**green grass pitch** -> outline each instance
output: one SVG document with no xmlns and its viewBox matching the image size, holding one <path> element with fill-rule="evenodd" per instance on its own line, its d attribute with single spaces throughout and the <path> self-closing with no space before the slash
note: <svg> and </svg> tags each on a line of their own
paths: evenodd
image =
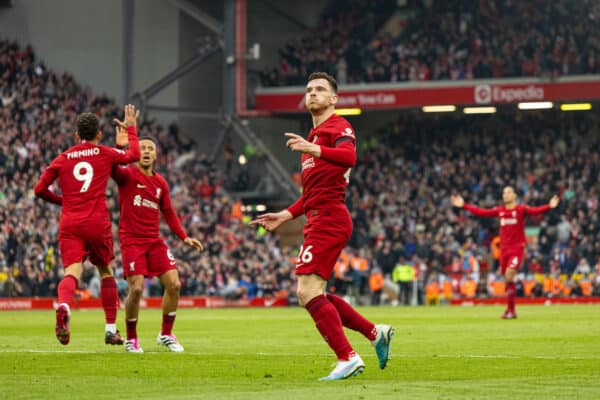
<svg viewBox="0 0 600 400">
<path fill-rule="evenodd" d="M 268 309 L 184 309 L 179 311 L 174 331 L 187 351 L 182 354 L 170 353 L 156 344 L 156 336 L 160 327 L 160 310 L 141 310 L 138 332 L 145 354 L 127 354 L 122 347 L 105 346 L 103 342 L 103 316 L 101 311 L 73 311 L 70 345 L 61 347 L 54 335 L 54 312 L 0 312 L 0 399 L 311 399 L 511 399 L 600 399 L 600 307 L 592 305 L 563 305 L 559 306 L 518 306 L 519 319 L 506 321 L 499 319 L 502 309 L 496 306 L 463 307 L 377 308 L 362 308 L 361 312 L 376 322 L 389 322 L 397 328 L 392 348 L 393 356 L 384 372 L 378 369 L 376 357 L 369 343 L 356 332 L 348 332 L 349 339 L 366 362 L 365 372 L 357 377 L 335 382 L 317 382 L 318 378 L 328 374 L 335 360 L 305 311 L 300 308 Z M 124 332 L 124 313 L 119 311 L 119 328 Z"/>
</svg>

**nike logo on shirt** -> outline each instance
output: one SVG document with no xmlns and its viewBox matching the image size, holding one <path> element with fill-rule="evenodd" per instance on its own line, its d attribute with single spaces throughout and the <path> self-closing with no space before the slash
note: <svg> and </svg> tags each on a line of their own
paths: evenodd
<svg viewBox="0 0 600 400">
<path fill-rule="evenodd" d="M 137 188 L 145 188 L 146 186 L 145 185 L 137 184 Z"/>
</svg>

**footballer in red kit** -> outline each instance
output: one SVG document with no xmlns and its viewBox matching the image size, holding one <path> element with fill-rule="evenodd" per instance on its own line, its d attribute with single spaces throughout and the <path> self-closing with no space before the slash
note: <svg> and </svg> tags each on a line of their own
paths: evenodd
<svg viewBox="0 0 600 400">
<path fill-rule="evenodd" d="M 351 170 L 356 161 L 355 134 L 350 124 L 343 118 L 336 115 L 334 106 L 338 100 L 337 81 L 327 73 L 317 72 L 309 76 L 306 88 L 305 103 L 312 117 L 313 127 L 306 139 L 294 133 L 286 133 L 288 147 L 293 151 L 301 152 L 303 194 L 293 205 L 279 212 L 260 215 L 250 223 L 261 225 L 271 232 L 285 222 L 306 214 L 304 242 L 299 251 L 296 267 L 298 282 L 297 292 L 299 303 L 307 309 L 320 333 L 337 356 L 338 362 L 332 372 L 321 380 L 335 380 L 344 379 L 361 373 L 365 367 L 363 360 L 353 349 L 343 331 L 344 326 L 361 333 L 369 340 L 375 349 L 381 370 L 386 367 L 390 351 L 390 344 L 394 331 L 390 325 L 375 325 L 360 314 L 342 298 L 326 292 L 326 285 L 341 252 L 352 234 L 352 222 L 345 204 L 345 193 Z"/>
<path fill-rule="evenodd" d="M 65 274 L 58 287 L 58 299 L 56 335 L 62 345 L 68 344 L 70 339 L 70 309 L 73 297 L 82 273 L 83 263 L 87 257 L 99 269 L 101 280 L 101 296 L 106 318 L 105 343 L 110 344 L 124 344 L 116 328 L 116 318 L 118 299 L 118 292 L 110 264 L 114 257 L 111 224 L 106 201 L 106 191 L 107 183 L 114 165 L 130 163 L 139 159 L 140 153 L 136 127 L 138 113 L 133 105 L 125 105 L 125 122 L 118 121 L 126 127 L 131 147 L 126 151 L 98 144 L 102 136 L 99 127 L 98 117 L 92 113 L 84 113 L 78 116 L 76 138 L 81 142 L 56 157 L 44 172 L 35 187 L 35 195 L 47 201 L 62 206 L 59 230 L 59 244 L 61 256 L 65 270 Z M 60 196 L 51 191 L 49 188 L 57 178 L 61 191 Z"/>
<path fill-rule="evenodd" d="M 505 283 L 507 299 L 507 307 L 502 316 L 503 319 L 513 319 L 517 317 L 515 306 L 515 276 L 523 261 L 526 243 L 525 230 L 525 218 L 529 215 L 535 215 L 542 214 L 558 206 L 560 200 L 558 196 L 553 196 L 548 204 L 537 207 L 533 207 L 516 203 L 517 196 L 513 187 L 507 185 L 503 190 L 503 197 L 504 205 L 489 209 L 480 208 L 464 202 L 463 197 L 454 195 L 450 198 L 453 206 L 464 209 L 479 217 L 495 217 L 499 219 L 500 231 L 500 262 L 501 272 L 505 279 Z"/>
<path fill-rule="evenodd" d="M 127 166 L 117 166 L 113 168 L 112 177 L 118 185 L 120 212 L 119 237 L 122 259 L 123 271 L 129 285 L 128 294 L 125 304 L 127 332 L 125 346 L 126 352 L 139 353 L 143 352 L 137 337 L 137 324 L 145 277 L 158 277 L 165 289 L 163 297 L 163 318 L 162 327 L 156 342 L 174 352 L 183 352 L 184 348 L 172 333 L 179 298 L 180 282 L 175 259 L 158 231 L 161 213 L 173 233 L 188 245 L 202 251 L 203 247 L 200 241 L 188 237 L 172 207 L 168 182 L 152 168 L 157 157 L 156 144 L 151 138 L 143 137 L 140 140 L 141 159 L 137 163 Z M 124 126 L 117 126 L 117 145 L 123 147 L 127 145 L 128 138 Z"/>
</svg>

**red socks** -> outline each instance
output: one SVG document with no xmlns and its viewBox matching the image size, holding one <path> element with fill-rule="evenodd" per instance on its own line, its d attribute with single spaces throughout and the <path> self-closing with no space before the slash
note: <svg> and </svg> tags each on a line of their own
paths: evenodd
<svg viewBox="0 0 600 400">
<path fill-rule="evenodd" d="M 128 319 L 126 320 L 127 340 L 137 339 L 137 318 L 135 319 Z"/>
<path fill-rule="evenodd" d="M 376 330 L 375 325 L 366 319 L 360 314 L 349 304 L 341 298 L 332 294 L 327 294 L 327 298 L 335 307 L 341 319 L 343 326 L 361 333 L 369 340 L 374 340 L 376 337 Z"/>
<path fill-rule="evenodd" d="M 337 310 L 331 302 L 323 295 L 319 295 L 308 302 L 305 307 L 315 322 L 317 328 L 325 340 L 335 353 L 339 360 L 348 360 L 354 353 L 351 346 L 346 337 L 343 331 L 342 322 Z"/>
<path fill-rule="evenodd" d="M 514 282 L 506 282 L 505 285 L 505 290 L 507 297 L 507 311 L 514 313 L 515 311 L 515 298 L 516 286 Z"/>
<path fill-rule="evenodd" d="M 163 318 L 161 331 L 161 335 L 171 335 L 174 322 L 176 316 L 175 312 L 172 312 L 167 314 L 163 314 Z"/>
<path fill-rule="evenodd" d="M 101 299 L 103 310 L 104 308 L 106 323 L 109 324 L 115 324 L 117 315 L 118 295 L 118 290 L 116 282 L 113 276 L 102 278 L 101 283 Z"/>
<path fill-rule="evenodd" d="M 72 300 L 78 285 L 78 281 L 74 276 L 70 275 L 66 275 L 60 282 L 57 289 L 58 293 L 58 304 L 64 303 L 68 304 L 70 308 L 72 305 Z"/>
</svg>

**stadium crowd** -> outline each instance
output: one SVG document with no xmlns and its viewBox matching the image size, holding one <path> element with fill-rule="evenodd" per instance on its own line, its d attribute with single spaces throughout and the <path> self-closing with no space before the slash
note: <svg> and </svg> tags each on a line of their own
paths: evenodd
<svg viewBox="0 0 600 400">
<path fill-rule="evenodd" d="M 316 27 L 305 32 L 301 37 L 292 39 L 280 51 L 279 64 L 262 72 L 261 79 L 264 86 L 301 85 L 309 71 L 324 70 L 337 77 L 340 83 L 419 81 L 532 76 L 554 77 L 564 75 L 591 74 L 600 72 L 600 41 L 598 33 L 598 18 L 600 7 L 592 1 L 575 2 L 564 0 L 550 2 L 542 0 L 524 2 L 499 0 L 461 0 L 452 2 L 419 0 L 399 2 L 392 0 L 356 1 L 350 2 L 337 0 L 325 7 Z"/>
<path fill-rule="evenodd" d="M 537 281 L 536 295 L 577 295 L 580 282 L 591 282 L 593 294 L 600 295 L 600 225 L 598 199 L 600 188 L 595 178 L 600 170 L 600 157 L 591 149 L 598 149 L 599 118 L 591 114 L 574 116 L 548 111 L 479 117 L 468 121 L 456 116 L 425 117 L 417 112 L 405 112 L 398 120 L 362 142 L 360 159 L 352 174 L 347 202 L 354 221 L 354 233 L 337 266 L 331 289 L 359 300 L 362 294 L 373 294 L 373 302 L 380 303 L 383 281 L 384 276 L 399 284 L 402 277 L 397 268 L 408 264 L 422 293 L 430 283 L 451 283 L 451 296 L 470 295 L 462 292 L 461 283 L 475 281 L 474 294 L 480 296 L 492 295 L 495 276 L 494 234 L 498 229 L 495 221 L 469 217 L 449 206 L 450 193 L 461 193 L 468 202 L 486 206 L 498 205 L 502 186 L 510 182 L 522 195 L 521 200 L 532 205 L 544 203 L 556 192 L 563 196 L 559 209 L 529 222 L 531 241 L 520 282 Z M 0 296 L 54 296 L 62 270 L 57 243 L 59 209 L 34 197 L 33 186 L 42 170 L 59 153 L 72 144 L 75 115 L 92 108 L 101 116 L 104 143 L 110 145 L 114 134 L 110 122 L 120 109 L 113 101 L 78 85 L 69 74 L 56 75 L 36 59 L 32 49 L 0 40 L 0 202 Z M 194 146 L 174 125 L 164 128 L 150 120 L 142 122 L 140 135 L 153 135 L 159 143 L 158 169 L 169 181 L 174 206 L 190 236 L 201 238 L 207 250 L 199 255 L 180 243 L 162 226 L 163 233 L 178 261 L 183 295 L 214 295 L 235 298 L 262 296 L 294 297 L 294 270 L 295 249 L 279 247 L 276 236 L 248 227 L 241 203 L 226 196 L 224 176 L 204 155 L 195 153 Z M 81 287 L 81 296 L 98 296 L 99 278 L 88 264 Z M 109 205 L 115 225 L 118 217 L 115 185 L 110 187 Z M 147 294 L 158 295 L 161 289 L 155 280 L 147 280 Z M 120 277 L 120 255 L 116 244 L 115 274 Z M 555 279 L 563 286 L 556 292 Z M 546 289 L 546 278 L 554 279 Z"/>
<path fill-rule="evenodd" d="M 104 144 L 113 145 L 114 129 L 109 122 L 120 113 L 120 107 L 111 100 L 77 84 L 69 74 L 60 75 L 48 70 L 43 63 L 37 60 L 31 48 L 21 48 L 15 43 L 0 40 L 0 92 L 1 96 L 0 119 L 0 227 L 0 296 L 53 296 L 62 271 L 62 266 L 58 252 L 58 234 L 59 209 L 34 197 L 33 187 L 43 169 L 62 151 L 73 144 L 76 114 L 93 109 L 101 118 L 101 129 L 104 135 Z M 230 199 L 222 192 L 223 178 L 204 154 L 195 154 L 191 142 L 179 132 L 176 124 L 166 128 L 146 120 L 140 127 L 140 135 L 150 135 L 159 142 L 157 168 L 170 183 L 173 204 L 190 236 L 201 238 L 208 250 L 198 256 L 177 240 L 169 240 L 172 251 L 178 259 L 182 282 L 182 295 L 205 294 L 235 297 L 261 295 L 286 295 L 292 286 L 290 254 L 278 250 L 275 237 L 258 233 L 242 224 L 241 204 Z M 80 296 L 97 296 L 101 284 L 94 268 L 86 263 Z M 111 185 L 109 203 L 116 234 L 118 218 L 116 186 Z M 115 266 L 117 278 L 121 273 L 119 248 L 116 244 Z M 148 280 L 148 294 L 156 294 L 159 289 L 156 282 Z M 165 224 L 162 228 L 163 237 L 174 239 Z"/>
<path fill-rule="evenodd" d="M 498 220 L 473 217 L 451 207 L 449 200 L 450 194 L 461 194 L 468 202 L 485 207 L 500 205 L 502 188 L 511 184 L 521 195 L 520 201 L 532 205 L 546 204 L 554 193 L 562 197 L 559 208 L 545 215 L 528 218 L 530 240 L 527 258 L 522 269 L 521 281 L 537 279 L 538 293 L 561 295 L 581 292 L 579 281 L 590 282 L 586 287 L 600 295 L 600 209 L 598 205 L 600 189 L 596 178 L 600 168 L 600 158 L 595 150 L 600 144 L 600 119 L 594 115 L 566 115 L 558 111 L 550 112 L 509 113 L 466 120 L 464 116 L 425 117 L 419 112 L 405 113 L 395 122 L 364 143 L 364 152 L 352 175 L 348 201 L 355 225 L 350 245 L 358 249 L 373 249 L 368 258 L 376 260 L 384 275 L 393 275 L 398 257 L 418 269 L 423 290 L 428 281 L 453 281 L 459 286 L 465 278 L 472 279 L 479 285 L 478 294 L 492 292 L 491 284 L 502 277 L 494 275 L 499 255 L 497 240 Z M 545 277 L 557 280 L 554 290 L 546 286 Z"/>
</svg>

